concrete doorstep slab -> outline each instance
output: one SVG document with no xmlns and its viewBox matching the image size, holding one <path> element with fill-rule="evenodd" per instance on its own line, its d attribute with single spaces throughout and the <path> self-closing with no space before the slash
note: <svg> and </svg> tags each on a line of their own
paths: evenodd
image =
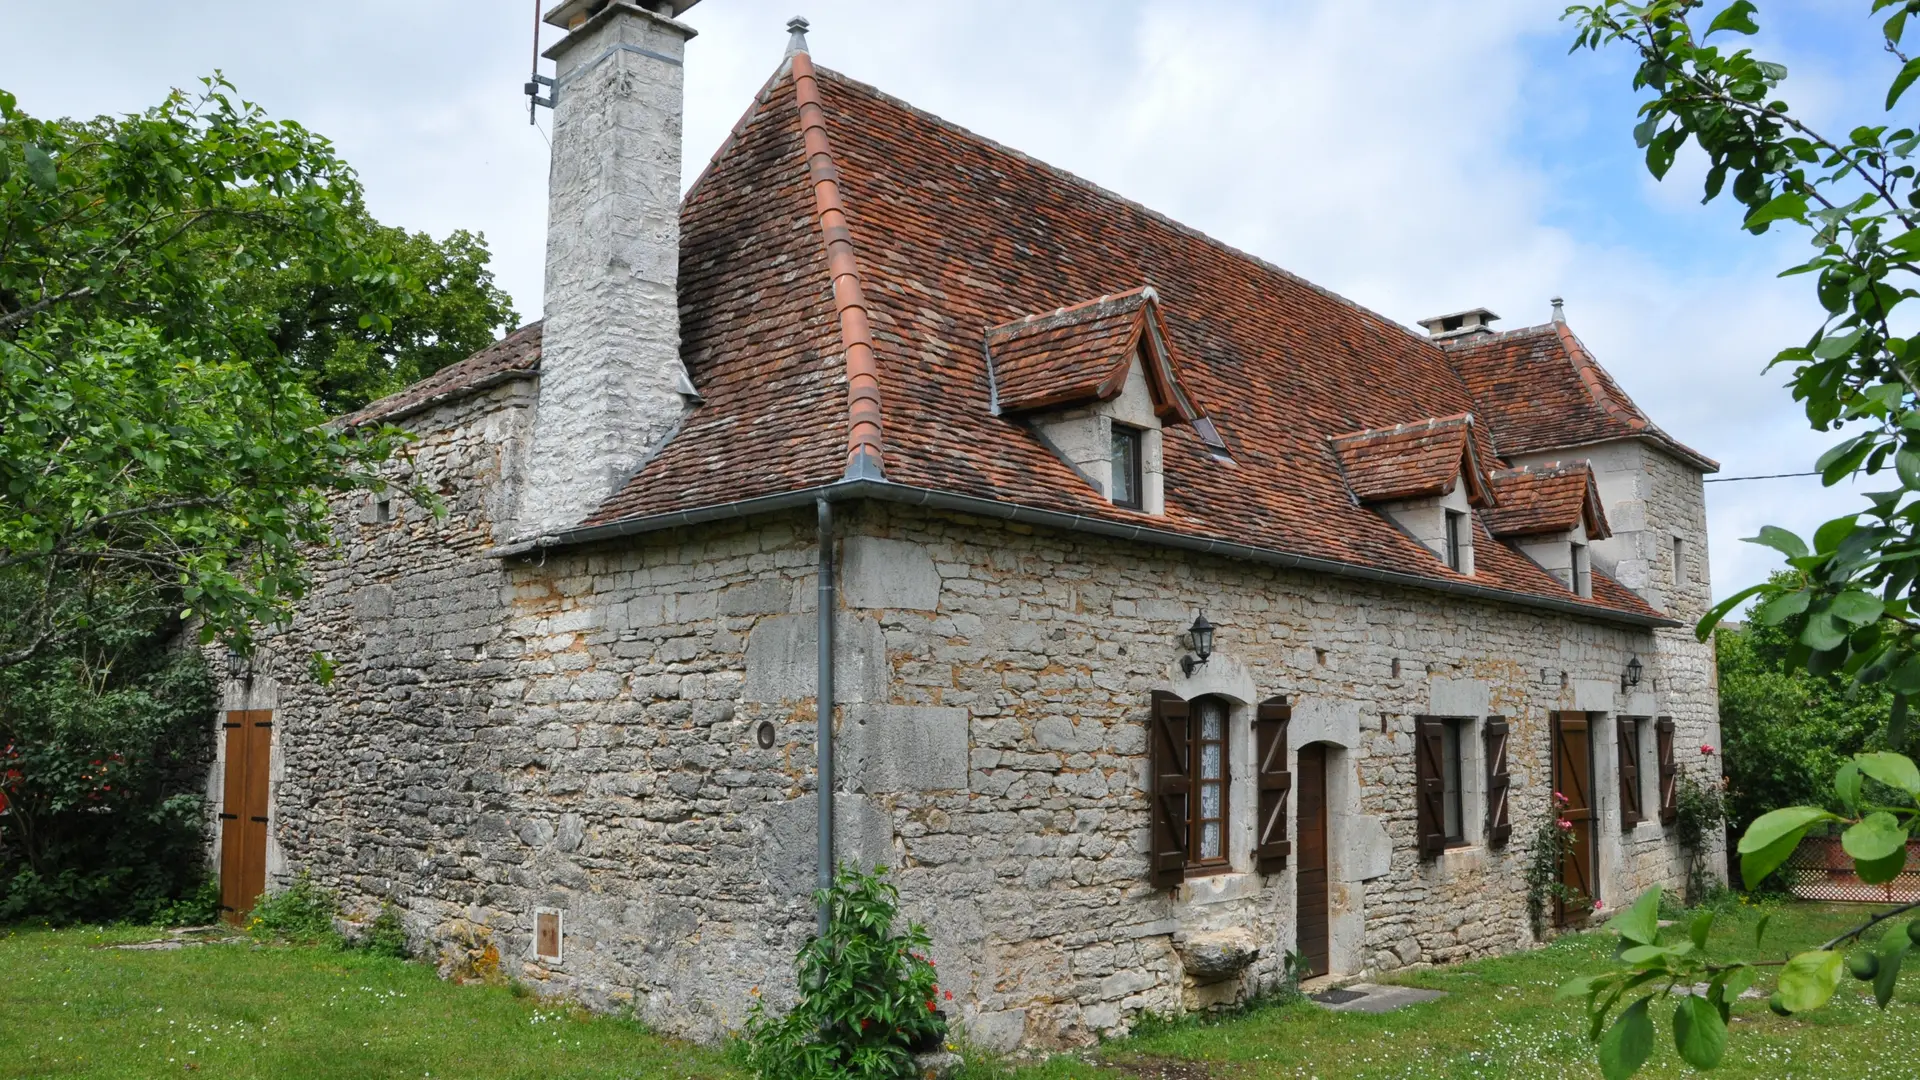
<svg viewBox="0 0 1920 1080">
<path fill-rule="evenodd" d="M 1440 999 L 1447 996 L 1446 992 L 1398 986 L 1389 986 L 1366 983 L 1357 983 L 1309 996 L 1311 1000 L 1330 1011 L 1357 1012 L 1372 1014 L 1385 1013 L 1409 1006 Z"/>
</svg>

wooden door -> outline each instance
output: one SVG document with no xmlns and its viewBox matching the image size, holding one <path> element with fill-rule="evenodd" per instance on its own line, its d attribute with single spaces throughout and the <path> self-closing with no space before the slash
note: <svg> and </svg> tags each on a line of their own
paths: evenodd
<svg viewBox="0 0 1920 1080">
<path fill-rule="evenodd" d="M 228 711 L 223 726 L 226 738 L 224 780 L 221 813 L 221 846 L 220 875 L 222 916 L 233 922 L 240 922 L 264 890 L 269 797 L 268 782 L 273 714 L 270 710 Z"/>
<path fill-rule="evenodd" d="M 1580 922 L 1591 911 L 1590 904 L 1597 895 L 1597 853 L 1594 834 L 1597 817 L 1593 798 L 1591 736 L 1588 714 L 1581 712 L 1554 713 L 1552 728 L 1553 788 L 1567 800 L 1559 809 L 1560 817 L 1572 823 L 1573 845 L 1562 861 L 1560 882 L 1586 899 L 1577 907 L 1556 899 L 1555 925 L 1565 926 Z"/>
<path fill-rule="evenodd" d="M 1325 744 L 1313 744 L 1300 748 L 1296 778 L 1297 833 L 1297 906 L 1298 950 L 1305 962 L 1308 976 L 1322 975 L 1329 971 L 1329 916 L 1326 769 Z"/>
</svg>

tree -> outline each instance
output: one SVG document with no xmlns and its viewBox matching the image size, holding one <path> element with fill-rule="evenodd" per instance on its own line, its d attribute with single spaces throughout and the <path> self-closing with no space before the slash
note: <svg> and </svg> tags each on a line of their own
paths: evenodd
<svg viewBox="0 0 1920 1080">
<path fill-rule="evenodd" d="M 1703 641 L 1729 611 L 1751 599 L 1759 626 L 1797 628 L 1784 653 L 1786 667 L 1817 677 L 1835 676 L 1890 697 L 1884 739 L 1895 750 L 1908 745 L 1908 696 L 1920 691 L 1920 498 L 1920 338 L 1901 337 L 1895 309 L 1920 293 L 1920 185 L 1913 162 L 1920 131 L 1870 119 L 1836 139 L 1798 119 L 1777 93 L 1787 68 L 1718 42 L 1758 33 L 1756 3 L 1736 0 L 1696 27 L 1701 0 L 1605 1 L 1566 9 L 1578 28 L 1573 49 L 1621 45 L 1639 54 L 1634 89 L 1652 91 L 1634 133 L 1654 177 L 1663 177 L 1690 140 L 1706 155 L 1705 202 L 1728 193 L 1746 208 L 1744 227 L 1758 234 L 1782 224 L 1805 228 L 1816 253 L 1784 274 L 1809 276 L 1826 316 L 1804 344 L 1783 349 L 1768 366 L 1784 367 L 1813 427 L 1846 435 L 1816 464 L 1828 486 L 1855 475 L 1884 476 L 1892 487 L 1869 496 L 1866 510 L 1827 522 L 1808 540 L 1771 525 L 1751 540 L 1785 555 L 1786 570 L 1723 601 L 1698 624 Z M 1705 951 L 1712 913 L 1696 917 L 1685 941 L 1661 946 L 1657 933 L 1658 887 L 1608 924 L 1621 938 L 1619 969 L 1569 982 L 1562 993 L 1585 998 L 1603 1072 L 1610 1079 L 1631 1076 L 1646 1060 L 1654 1043 L 1653 998 L 1705 982 L 1708 994 L 1678 997 L 1671 1029 L 1680 1056 L 1699 1069 L 1715 1067 L 1725 1051 L 1731 1003 L 1764 967 L 1779 966 L 1771 1007 L 1784 1014 L 1818 1009 L 1831 998 L 1846 971 L 1873 983 L 1877 1003 L 1887 1005 L 1907 949 L 1920 941 L 1920 919 L 1882 937 L 1876 949 L 1847 958 L 1841 950 L 1880 922 L 1920 906 L 1891 909 L 1817 948 L 1776 964 L 1714 964 Z M 1835 770 L 1831 806 L 1799 805 L 1770 810 L 1753 820 L 1738 843 L 1744 880 L 1760 881 L 1781 864 L 1814 825 L 1845 824 L 1842 844 L 1864 882 L 1889 882 L 1905 863 L 1909 836 L 1920 821 L 1920 771 L 1906 755 L 1885 751 L 1858 754 Z M 1892 112 L 1920 74 L 1920 60 L 1903 52 L 1904 31 L 1920 0 L 1871 0 L 1886 50 L 1898 66 L 1890 80 L 1883 111 Z"/>
<path fill-rule="evenodd" d="M 482 240 L 458 233 L 444 244 L 378 225 L 367 214 L 358 180 L 325 139 L 290 121 L 271 119 L 216 74 L 195 97 L 177 91 L 145 113 L 83 121 L 35 119 L 0 90 L 0 594 L 0 670 L 86 635 L 106 607 L 137 622 L 162 614 L 198 619 L 202 634 L 245 650 L 256 627 L 284 620 L 306 588 L 303 547 L 327 544 L 326 493 L 381 486 L 378 469 L 405 444 L 397 428 L 330 425 L 327 408 L 348 408 L 461 356 L 512 317 L 504 295 L 492 286 Z"/>
</svg>

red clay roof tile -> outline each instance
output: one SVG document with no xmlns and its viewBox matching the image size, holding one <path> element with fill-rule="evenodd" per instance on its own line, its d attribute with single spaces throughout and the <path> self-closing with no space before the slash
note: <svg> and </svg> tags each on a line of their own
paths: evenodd
<svg viewBox="0 0 1920 1080">
<path fill-rule="evenodd" d="M 1489 478 L 1497 503 L 1484 514 L 1491 533 L 1500 538 L 1565 532 L 1583 524 L 1589 540 L 1603 539 L 1611 535 L 1590 466 L 1585 461 L 1494 471 Z"/>
<path fill-rule="evenodd" d="M 467 358 L 440 370 L 397 393 L 378 400 L 343 418 L 341 422 L 349 426 L 397 419 L 430 406 L 511 378 L 530 377 L 537 372 L 540 355 L 542 323 L 535 321 L 510 333 L 498 341 Z"/>
<path fill-rule="evenodd" d="M 1328 439 L 1351 491 L 1360 502 L 1369 503 L 1445 495 L 1451 493 L 1464 475 L 1469 487 L 1469 502 L 1475 506 L 1488 506 L 1492 501 L 1472 440 L 1472 418 L 1468 413 L 1333 436 Z"/>
</svg>

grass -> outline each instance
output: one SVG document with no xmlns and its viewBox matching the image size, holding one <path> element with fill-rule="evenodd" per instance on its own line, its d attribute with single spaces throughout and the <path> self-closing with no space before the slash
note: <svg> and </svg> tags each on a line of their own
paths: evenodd
<svg viewBox="0 0 1920 1080">
<path fill-rule="evenodd" d="M 152 938 L 154 931 L 117 928 L 104 930 L 0 930 L 0 1078 L 55 1077 L 381 1078 L 736 1078 L 718 1052 L 660 1039 L 630 1021 L 599 1017 L 513 993 L 507 986 L 448 985 L 424 965 L 323 948 L 215 944 L 167 952 L 114 950 L 104 946 Z M 1583 1078 L 1599 1076 L 1578 1004 L 1552 999 L 1560 982 L 1607 967 L 1610 941 L 1598 934 L 1568 937 L 1526 954 L 1398 975 L 1391 981 L 1449 991 L 1446 999 L 1381 1016 L 1329 1012 L 1305 1003 L 1259 1007 L 1229 1019 L 1152 1024 L 1136 1036 L 1018 1070 L 976 1064 L 968 1080 L 1237 1080 L 1241 1078 Z M 1920 970 L 1909 969 L 1891 1008 L 1882 1014 L 1850 979 L 1829 1008 L 1804 1017 L 1775 1018 L 1760 1000 L 1738 1003 L 1727 1059 L 1714 1077 L 1910 1078 L 1920 1072 Z M 1797 904 L 1774 908 L 1764 953 L 1772 957 L 1819 942 L 1861 919 L 1866 908 Z M 1741 908 L 1719 919 L 1712 944 L 1716 956 L 1752 956 L 1755 909 Z M 1644 1077 L 1691 1076 L 1670 1048 L 1670 1006 L 1659 1014 L 1659 1043 Z"/>
<path fill-rule="evenodd" d="M 199 1076 L 224 1080 L 370 1080 L 376 1078 L 691 1078 L 733 1077 L 716 1052 L 660 1039 L 631 1021 L 600 1017 L 514 993 L 508 986 L 453 985 L 438 979 L 431 967 L 363 953 L 308 947 L 257 947 L 243 940 L 167 951 L 123 951 L 104 946 L 154 938 L 157 932 L 138 928 L 54 931 L 18 928 L 0 931 L 0 1078 L 125 1078 Z"/>
<path fill-rule="evenodd" d="M 1307 1002 L 1256 1009 L 1229 1019 L 1165 1023 L 1083 1055 L 1056 1057 L 1036 1067 L 998 1072 L 1009 1080 L 1107 1080 L 1118 1077 L 1182 1080 L 1189 1078 L 1549 1078 L 1569 1080 L 1600 1076 L 1592 1046 L 1586 1040 L 1580 1002 L 1554 1001 L 1556 987 L 1574 976 L 1605 970 L 1611 955 L 1611 935 L 1591 934 L 1561 938 L 1545 948 L 1508 957 L 1401 974 L 1385 981 L 1449 991 L 1447 999 L 1380 1016 L 1328 1012 Z M 1920 970 L 1904 970 L 1895 1001 L 1884 1014 L 1874 1007 L 1864 984 L 1846 980 L 1831 1006 L 1803 1017 L 1777 1018 L 1760 999 L 1736 1004 L 1727 1057 L 1714 1078 L 1846 1077 L 1855 1080 L 1920 1076 Z M 1763 953 L 1770 958 L 1819 943 L 1872 914 L 1870 909 L 1840 905 L 1791 904 L 1773 908 Z M 1757 909 L 1741 908 L 1719 917 L 1710 947 L 1718 957 L 1763 958 L 1752 946 Z M 1657 1043 L 1643 1077 L 1693 1076 L 1671 1047 L 1671 1005 L 1656 1011 Z M 1684 935 L 1684 924 L 1665 933 Z"/>
</svg>

